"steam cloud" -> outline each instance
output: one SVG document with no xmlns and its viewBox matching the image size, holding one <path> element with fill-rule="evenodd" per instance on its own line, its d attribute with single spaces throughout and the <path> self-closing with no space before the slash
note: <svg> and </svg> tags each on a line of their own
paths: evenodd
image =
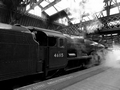
<svg viewBox="0 0 120 90">
<path fill-rule="evenodd" d="M 66 7 L 68 7 L 68 11 L 71 15 L 69 16 L 75 20 L 74 22 L 76 22 L 82 20 L 82 18 L 84 15 L 88 15 L 93 18 L 93 22 L 89 24 L 86 28 L 87 33 L 95 33 L 93 32 L 97 29 L 95 28 L 99 28 L 103 26 L 102 25 L 100 21 L 96 18 L 95 18 L 94 14 L 96 14 L 98 12 L 102 11 L 104 6 L 103 0 L 61 0 L 64 1 L 64 4 L 69 6 Z M 113 45 L 113 48 L 112 46 L 110 51 L 110 49 L 103 52 L 105 53 L 101 55 L 101 57 L 103 61 L 102 60 L 102 65 L 107 66 L 105 67 L 120 68 L 120 46 L 116 45 Z"/>
<path fill-rule="evenodd" d="M 70 16 L 68 17 L 72 18 L 72 21 L 70 22 L 74 23 L 78 23 L 83 19 L 83 15 L 84 16 L 90 15 L 88 16 L 91 17 L 93 20 L 93 22 L 89 24 L 86 28 L 87 33 L 95 33 L 93 32 L 97 29 L 95 28 L 99 28 L 103 25 L 101 23 L 95 16 L 96 13 L 102 11 L 104 6 L 103 0 L 64 0 L 64 4 L 65 2 L 68 6 L 67 5 L 68 9 L 67 10 L 70 14 Z"/>
<path fill-rule="evenodd" d="M 90 23 L 86 28 L 87 33 L 94 33 L 97 29 L 98 27 L 100 29 L 102 27 L 102 23 L 97 19 L 94 19 L 96 20 L 92 20 L 94 21 Z"/>
<path fill-rule="evenodd" d="M 120 68 L 120 46 L 116 45 L 112 45 L 114 46 L 110 49 L 112 50 L 108 50 L 105 54 L 104 60 L 105 59 L 102 63 L 104 65 L 102 66 L 115 68 Z"/>
</svg>

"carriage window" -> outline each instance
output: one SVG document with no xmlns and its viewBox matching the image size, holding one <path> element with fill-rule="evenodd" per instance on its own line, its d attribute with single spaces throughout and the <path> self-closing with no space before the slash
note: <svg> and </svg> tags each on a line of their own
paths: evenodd
<svg viewBox="0 0 120 90">
<path fill-rule="evenodd" d="M 55 46 L 57 42 L 57 38 L 55 37 L 48 37 L 48 45 L 51 46 Z"/>
<path fill-rule="evenodd" d="M 64 47 L 64 39 L 61 39 L 60 37 L 59 42 L 59 47 Z"/>
</svg>

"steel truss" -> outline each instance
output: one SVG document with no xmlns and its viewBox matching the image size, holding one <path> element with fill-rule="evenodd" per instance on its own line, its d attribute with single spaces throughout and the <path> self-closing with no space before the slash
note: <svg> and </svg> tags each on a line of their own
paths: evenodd
<svg viewBox="0 0 120 90">
<path fill-rule="evenodd" d="M 118 4 L 117 0 L 104 0 L 105 5 L 104 8 L 105 6 L 104 10 L 98 13 L 95 14 L 97 15 L 95 15 L 97 19 L 101 22 L 101 28 L 96 28 L 96 30 L 98 30 L 100 32 L 105 32 L 109 33 L 109 31 L 116 31 L 120 29 L 120 13 L 114 14 L 115 15 L 110 15 L 110 9 L 117 7 L 118 7 L 118 11 L 120 12 L 120 1 Z M 70 34 L 80 35 L 80 34 L 83 30 L 83 28 L 85 32 L 86 28 L 86 27 L 90 25 L 93 21 L 94 20 L 91 20 L 87 21 L 81 21 L 80 23 L 73 25 L 71 25 L 61 30 L 62 32 Z M 106 16 L 102 13 L 105 12 L 106 12 Z M 94 28 L 94 26 L 91 26 L 91 28 Z"/>
</svg>

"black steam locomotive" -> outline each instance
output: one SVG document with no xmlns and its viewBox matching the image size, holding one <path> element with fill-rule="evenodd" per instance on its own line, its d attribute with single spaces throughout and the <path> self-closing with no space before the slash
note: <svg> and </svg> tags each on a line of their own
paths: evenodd
<svg viewBox="0 0 120 90">
<path fill-rule="evenodd" d="M 80 48 L 78 47 L 80 43 L 72 45 L 72 43 L 69 43 L 68 38 L 68 37 L 57 31 L 49 30 L 40 28 L 32 27 L 27 27 L 11 25 L 0 23 L 0 81 L 11 79 L 24 76 L 38 74 L 44 74 L 45 78 L 46 76 L 47 78 L 48 72 L 62 69 L 67 70 L 71 68 L 82 67 L 80 66 L 86 65 L 85 63 L 89 61 L 91 57 L 91 55 L 86 54 L 87 52 L 83 50 L 84 52 L 85 53 L 81 52 Z"/>
</svg>

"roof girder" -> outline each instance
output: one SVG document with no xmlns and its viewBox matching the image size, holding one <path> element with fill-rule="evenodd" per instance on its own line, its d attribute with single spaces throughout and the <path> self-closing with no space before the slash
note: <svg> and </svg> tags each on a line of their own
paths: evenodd
<svg viewBox="0 0 120 90">
<path fill-rule="evenodd" d="M 44 11 L 52 6 L 53 6 L 62 0 L 54 0 L 54 1 L 43 8 L 42 11 Z"/>
<path fill-rule="evenodd" d="M 34 5 L 30 7 L 26 12 L 28 12 L 33 8 L 38 5 L 41 9 L 42 8 L 39 4 L 44 0 L 40 0 L 34 4 L 32 4 Z"/>
</svg>

